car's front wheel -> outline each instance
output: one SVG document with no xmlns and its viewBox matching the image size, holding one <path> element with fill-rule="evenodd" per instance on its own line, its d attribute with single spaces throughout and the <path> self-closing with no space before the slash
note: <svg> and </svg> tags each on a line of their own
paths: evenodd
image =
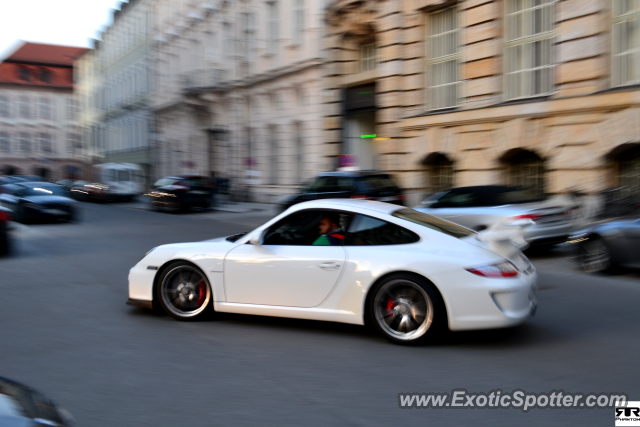
<svg viewBox="0 0 640 427">
<path fill-rule="evenodd" d="M 446 314 L 443 301 L 440 295 L 433 285 L 423 278 L 408 274 L 395 274 L 386 278 L 372 289 L 368 310 L 371 322 L 380 333 L 392 342 L 400 344 L 419 344 L 437 336 L 443 331 L 446 325 Z"/>
<path fill-rule="evenodd" d="M 211 309 L 211 305 L 212 295 L 210 285 L 207 278 L 202 271 L 190 263 L 184 262 L 175 262 L 163 270 L 157 289 L 157 299 L 165 312 L 176 319 L 181 320 L 195 320 L 204 317 Z"/>
</svg>

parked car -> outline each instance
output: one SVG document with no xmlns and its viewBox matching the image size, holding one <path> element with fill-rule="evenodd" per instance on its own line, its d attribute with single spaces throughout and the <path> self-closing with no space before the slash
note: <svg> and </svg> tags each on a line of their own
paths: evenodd
<svg viewBox="0 0 640 427">
<path fill-rule="evenodd" d="M 144 187 L 144 172 L 141 166 L 131 163 L 107 163 L 94 165 L 91 172 L 92 176 L 91 179 L 100 186 L 98 193 L 101 198 L 107 201 L 131 200 L 143 193 Z"/>
<path fill-rule="evenodd" d="M 200 176 L 169 176 L 156 181 L 151 191 L 146 195 L 150 197 L 150 202 L 153 208 L 166 208 L 183 211 L 195 208 L 201 208 L 208 209 L 212 206 L 214 187 L 212 183 L 208 177 Z"/>
<path fill-rule="evenodd" d="M 10 228 L 9 223 L 11 219 L 11 211 L 8 209 L 0 206 L 0 256 L 7 255 L 10 251 L 11 243 L 11 239 L 9 231 Z"/>
<path fill-rule="evenodd" d="M 15 176 L 3 175 L 5 176 L 0 176 L 0 185 L 8 184 L 18 182 L 23 182 L 28 180 Z"/>
<path fill-rule="evenodd" d="M 323 199 L 346 198 L 380 201 L 404 206 L 405 198 L 404 193 L 387 173 L 376 171 L 339 171 L 337 172 L 327 172 L 319 175 L 298 194 L 284 196 L 278 202 L 279 210 L 283 211 L 294 205 L 302 202 Z"/>
<path fill-rule="evenodd" d="M 535 268 L 516 246 L 497 241 L 480 240 L 483 236 L 459 225 L 397 205 L 361 200 L 335 199 L 308 202 L 297 205 L 249 233 L 199 242 L 162 245 L 149 251 L 129 272 L 129 304 L 145 308 L 161 307 L 169 315 L 179 320 L 193 320 L 211 311 L 341 322 L 361 325 L 369 323 L 393 343 L 410 344 L 432 339 L 438 333 L 447 330 L 462 330 L 498 328 L 518 325 L 528 320 L 536 311 L 537 274 Z M 220 272 L 224 267 L 224 287 Z"/>
<path fill-rule="evenodd" d="M 4 427 L 50 426 L 65 427 L 71 427 L 76 425 L 74 418 L 68 411 L 55 404 L 50 398 L 23 384 L 0 377 L 0 424 Z"/>
<path fill-rule="evenodd" d="M 577 246 L 579 264 L 583 271 L 590 273 L 612 272 L 621 267 L 636 269 L 640 268 L 640 255 L 637 246 L 640 241 L 640 218 L 633 216 L 594 224 L 579 231 L 570 237 L 569 242 Z"/>
<path fill-rule="evenodd" d="M 477 231 L 481 231 L 499 223 L 520 220 L 530 220 L 534 223 L 524 229 L 524 240 L 531 245 L 550 245 L 565 242 L 570 233 L 573 224 L 574 212 L 573 206 L 554 202 L 546 197 L 516 187 L 488 185 L 490 186 L 481 186 L 462 187 L 435 194 L 423 201 L 421 206 L 415 207 L 416 210 L 451 221 Z"/>
<path fill-rule="evenodd" d="M 54 184 L 42 182 L 20 182 L 22 183 L 10 184 L 2 187 L 12 186 L 7 192 L 0 194 L 0 203 L 6 208 L 10 209 L 13 213 L 13 220 L 24 223 L 45 220 L 55 220 L 76 221 L 79 217 L 79 213 L 78 202 L 68 197 L 69 193 L 64 187 Z"/>
</svg>

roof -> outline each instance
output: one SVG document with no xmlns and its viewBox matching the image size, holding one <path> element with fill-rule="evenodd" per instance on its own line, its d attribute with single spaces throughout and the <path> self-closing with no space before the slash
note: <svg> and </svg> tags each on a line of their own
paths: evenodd
<svg viewBox="0 0 640 427">
<path fill-rule="evenodd" d="M 72 67 L 75 61 L 85 54 L 89 49 L 81 47 L 49 44 L 28 42 L 24 42 L 14 53 L 4 60 L 4 62 L 33 64 Z"/>
<path fill-rule="evenodd" d="M 294 205 L 295 210 L 304 209 L 321 209 L 325 208 L 330 209 L 348 209 L 352 208 L 357 209 L 364 209 L 384 214 L 389 214 L 405 207 L 388 203 L 355 199 L 322 199 L 312 201 L 304 202 Z"/>
</svg>

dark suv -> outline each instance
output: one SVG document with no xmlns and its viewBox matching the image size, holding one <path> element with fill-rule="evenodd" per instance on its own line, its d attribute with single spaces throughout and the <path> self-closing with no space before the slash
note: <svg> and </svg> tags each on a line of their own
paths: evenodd
<svg viewBox="0 0 640 427">
<path fill-rule="evenodd" d="M 319 175 L 299 193 L 285 196 L 278 201 L 279 209 L 283 211 L 296 204 L 307 201 L 322 199 L 345 198 L 375 200 L 404 206 L 405 198 L 403 192 L 387 173 L 373 171 L 341 172 L 327 172 Z"/>
</svg>

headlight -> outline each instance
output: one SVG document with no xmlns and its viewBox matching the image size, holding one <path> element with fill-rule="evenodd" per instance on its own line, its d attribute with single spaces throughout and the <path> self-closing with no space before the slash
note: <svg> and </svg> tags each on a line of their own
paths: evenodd
<svg viewBox="0 0 640 427">
<path fill-rule="evenodd" d="M 146 253 L 142 258 L 141 260 L 145 258 L 147 256 L 158 247 L 155 247 L 153 248 Z"/>
</svg>

